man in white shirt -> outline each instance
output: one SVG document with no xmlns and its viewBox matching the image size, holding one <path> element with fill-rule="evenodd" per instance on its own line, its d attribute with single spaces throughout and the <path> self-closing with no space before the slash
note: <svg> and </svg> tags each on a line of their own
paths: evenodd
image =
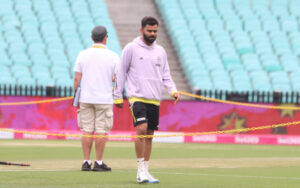
<svg viewBox="0 0 300 188">
<path fill-rule="evenodd" d="M 117 64 L 119 63 L 119 56 L 114 52 L 106 48 L 107 37 L 107 31 L 105 27 L 101 26 L 96 26 L 92 31 L 92 39 L 94 43 L 91 47 L 79 53 L 74 68 L 75 73 L 74 84 L 74 91 L 77 87 L 81 88 L 80 92 L 78 116 L 78 127 L 83 131 L 82 144 L 82 148 L 84 156 L 84 160 L 82 166 L 82 171 L 111 171 L 111 168 L 106 165 L 102 160 L 106 141 L 105 135 L 111 130 L 113 123 L 113 112 L 112 108 L 113 104 L 113 85 L 113 80 L 115 76 Z M 90 154 L 93 143 L 93 137 L 94 133 L 99 136 L 95 138 L 96 160 L 93 169 L 91 168 L 92 164 L 90 158 Z"/>
</svg>

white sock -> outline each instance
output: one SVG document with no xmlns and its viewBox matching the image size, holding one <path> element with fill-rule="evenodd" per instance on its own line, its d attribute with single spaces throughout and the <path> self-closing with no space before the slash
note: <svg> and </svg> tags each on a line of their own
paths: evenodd
<svg viewBox="0 0 300 188">
<path fill-rule="evenodd" d="M 92 164 L 91 160 L 84 160 L 83 163 L 88 162 L 89 166 L 90 165 Z"/>
<path fill-rule="evenodd" d="M 144 164 L 144 158 L 137 158 L 138 168 L 139 169 L 143 168 Z"/>
<path fill-rule="evenodd" d="M 137 158 L 137 162 L 140 163 L 144 162 L 144 158 Z"/>
<path fill-rule="evenodd" d="M 102 160 L 97 160 L 96 162 L 100 165 L 104 164 L 103 163 Z"/>
<path fill-rule="evenodd" d="M 147 172 L 149 168 L 149 161 L 144 161 L 144 165 Z"/>
</svg>

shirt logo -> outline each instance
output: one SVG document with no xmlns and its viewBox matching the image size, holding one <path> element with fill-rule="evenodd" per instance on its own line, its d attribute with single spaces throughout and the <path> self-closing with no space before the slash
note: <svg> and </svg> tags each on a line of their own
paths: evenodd
<svg viewBox="0 0 300 188">
<path fill-rule="evenodd" d="M 160 56 L 158 56 L 157 59 L 158 62 L 160 63 L 162 61 Z"/>
<path fill-rule="evenodd" d="M 140 57 L 139 60 L 143 60 L 143 57 Z"/>
<path fill-rule="evenodd" d="M 162 61 L 160 56 L 157 56 L 155 66 L 160 67 L 161 65 L 161 61 Z"/>
<path fill-rule="evenodd" d="M 142 118 L 137 118 L 136 120 L 137 122 L 146 120 L 146 118 L 144 117 L 140 117 Z"/>
</svg>

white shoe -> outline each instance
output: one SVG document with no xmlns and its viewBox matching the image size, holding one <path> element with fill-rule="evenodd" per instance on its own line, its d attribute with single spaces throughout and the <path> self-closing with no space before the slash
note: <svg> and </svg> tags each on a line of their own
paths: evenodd
<svg viewBox="0 0 300 188">
<path fill-rule="evenodd" d="M 146 171 L 145 175 L 146 174 L 148 178 L 148 183 L 160 183 L 160 181 L 152 176 L 149 172 Z"/>
<path fill-rule="evenodd" d="M 137 182 L 140 183 L 148 183 L 149 181 L 148 177 L 143 169 L 140 170 L 140 168 L 137 173 Z"/>
<path fill-rule="evenodd" d="M 148 178 L 149 182 L 148 180 L 148 183 L 160 183 L 160 181 L 159 180 L 154 178 L 149 172 L 148 170 L 149 168 L 149 161 L 146 162 L 145 160 L 144 165 L 145 173 Z"/>
</svg>

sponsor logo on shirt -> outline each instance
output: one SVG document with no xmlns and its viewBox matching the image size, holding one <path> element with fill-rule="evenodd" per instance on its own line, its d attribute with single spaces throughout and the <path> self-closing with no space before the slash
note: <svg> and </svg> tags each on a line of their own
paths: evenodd
<svg viewBox="0 0 300 188">
<path fill-rule="evenodd" d="M 160 56 L 157 56 L 155 66 L 160 67 L 161 65 L 161 61 L 162 61 Z"/>
<path fill-rule="evenodd" d="M 160 64 L 162 60 L 160 56 L 157 56 L 157 60 Z"/>
<path fill-rule="evenodd" d="M 156 60 L 155 66 L 160 67 L 161 65 L 161 63 L 162 61 L 160 56 L 158 56 L 157 55 Z"/>
</svg>

